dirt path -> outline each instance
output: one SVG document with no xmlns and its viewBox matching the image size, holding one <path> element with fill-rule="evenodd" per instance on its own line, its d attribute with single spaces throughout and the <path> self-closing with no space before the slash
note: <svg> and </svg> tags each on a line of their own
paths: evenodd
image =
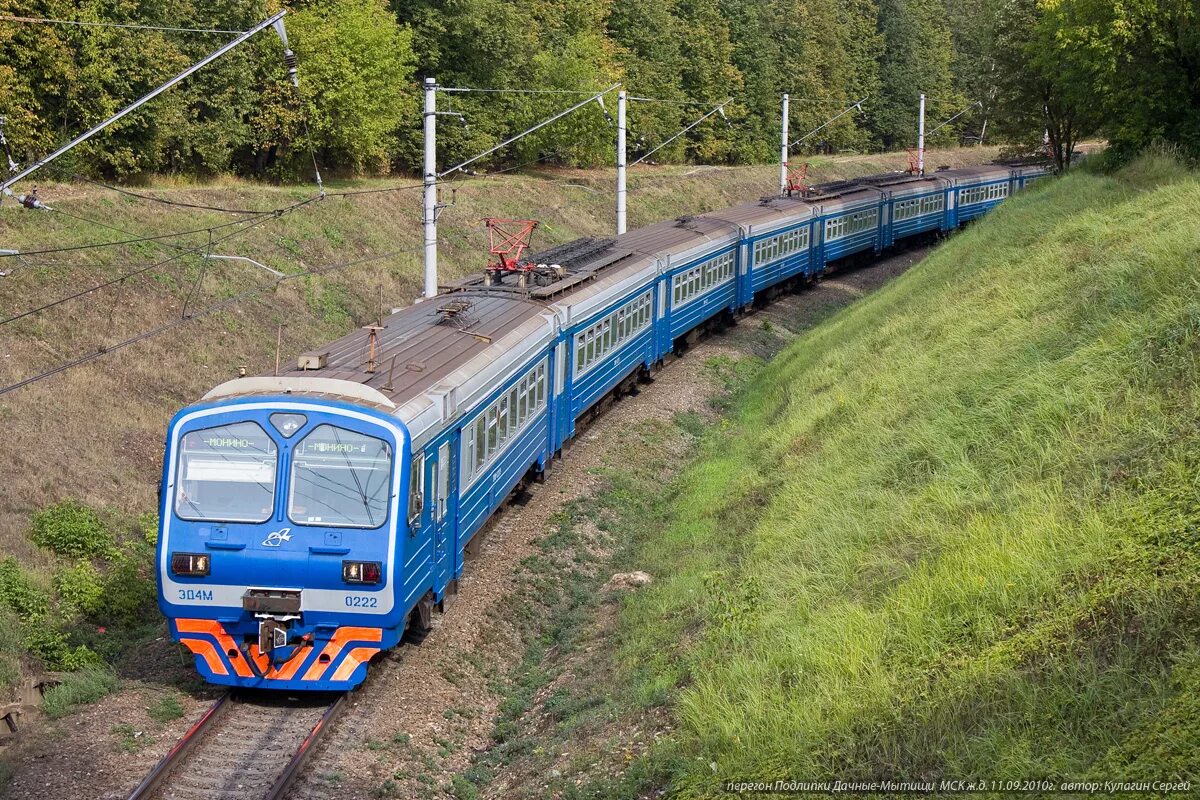
<svg viewBox="0 0 1200 800">
<path fill-rule="evenodd" d="M 714 358 L 769 357 L 795 335 L 908 269 L 927 252 L 915 250 L 881 260 L 873 266 L 837 276 L 799 294 L 784 296 L 722 335 L 705 339 L 657 374 L 637 397 L 617 403 L 586 429 L 543 484 L 533 486 L 528 502 L 503 509 L 489 526 L 479 556 L 467 565 L 458 598 L 420 646 L 404 646 L 373 667 L 371 676 L 291 794 L 295 798 L 455 797 L 454 777 L 470 767 L 474 756 L 488 749 L 503 697 L 502 678 L 521 663 L 525 647 L 514 624 L 497 624 L 516 585 L 523 564 L 538 554 L 538 541 L 554 529 L 556 516 L 570 505 L 596 492 L 596 472 L 633 426 L 656 420 L 668 422 L 682 411 L 713 417 L 710 399 L 721 388 L 708 363 Z M 9 760 L 16 768 L 4 796 L 16 799 L 123 797 L 211 701 L 211 692 L 180 696 L 181 718 L 156 723 L 152 712 L 163 689 L 137 684 L 26 736 Z"/>
</svg>

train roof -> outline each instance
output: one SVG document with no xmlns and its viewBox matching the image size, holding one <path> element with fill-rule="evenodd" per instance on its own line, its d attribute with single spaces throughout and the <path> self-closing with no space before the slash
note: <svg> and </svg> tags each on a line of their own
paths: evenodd
<svg viewBox="0 0 1200 800">
<path fill-rule="evenodd" d="M 895 172 L 812 186 L 801 196 L 772 196 L 722 209 L 652 224 L 612 238 L 586 237 L 532 254 L 527 261 L 546 267 L 520 286 L 514 278 L 487 282 L 482 273 L 442 286 L 440 295 L 400 310 L 367 327 L 305 353 L 279 375 L 234 380 L 213 389 L 205 399 L 282 392 L 348 400 L 398 415 L 407 425 L 416 446 L 439 429 L 441 424 L 476 406 L 495 387 L 526 366 L 560 331 L 582 322 L 661 271 L 718 252 L 739 241 L 741 235 L 758 236 L 844 208 L 878 200 L 884 194 L 905 196 L 960 182 L 1045 170 L 1045 166 L 1034 162 L 1020 165 L 991 165 L 940 171 L 924 176 Z"/>
</svg>

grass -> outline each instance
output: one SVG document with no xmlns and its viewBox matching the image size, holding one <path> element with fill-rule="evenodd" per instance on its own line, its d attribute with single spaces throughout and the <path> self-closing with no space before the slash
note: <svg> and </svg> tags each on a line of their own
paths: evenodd
<svg viewBox="0 0 1200 800">
<path fill-rule="evenodd" d="M 940 249 L 918 268 L 815 328 L 744 384 L 727 424 L 703 438 L 701 456 L 668 491 L 665 522 L 642 541 L 636 562 L 657 581 L 625 602 L 618 628 L 620 684 L 634 706 L 669 707 L 679 728 L 637 768 L 679 796 L 712 796 L 729 780 L 893 778 L 1200 778 L 1200 725 L 1196 725 L 1200 621 L 1200 303 L 1195 265 L 1200 254 L 1200 178 L 1163 158 L 1147 158 L 1115 175 L 1076 174 L 1017 197 Z"/>
<path fill-rule="evenodd" d="M 181 718 L 184 714 L 184 710 L 177 696 L 171 694 L 163 697 L 149 707 L 148 711 L 149 717 L 160 725 Z"/>
<path fill-rule="evenodd" d="M 113 692 L 118 688 L 119 682 L 115 674 L 107 667 L 88 667 L 81 670 L 63 675 L 62 682 L 46 690 L 43 696 L 42 707 L 46 714 L 53 719 L 61 718 L 79 706 L 93 702 Z"/>
</svg>

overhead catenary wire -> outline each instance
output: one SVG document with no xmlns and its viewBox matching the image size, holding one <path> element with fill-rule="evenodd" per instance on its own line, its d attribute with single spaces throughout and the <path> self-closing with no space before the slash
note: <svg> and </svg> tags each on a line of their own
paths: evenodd
<svg viewBox="0 0 1200 800">
<path fill-rule="evenodd" d="M 733 98 L 728 98 L 716 106 L 705 114 L 682 129 L 634 161 L 630 162 L 630 166 L 640 163 L 653 154 L 715 114 L 719 113 L 724 114 L 724 106 L 731 102 Z"/>
<path fill-rule="evenodd" d="M 32 24 L 49 24 L 86 27 L 95 27 L 168 32 L 179 32 L 203 34 L 239 34 L 243 31 L 228 29 L 215 29 L 165 26 L 130 23 L 118 23 L 18 16 L 14 15 L 0 15 L 0 21 L 14 22 Z"/>
<path fill-rule="evenodd" d="M 249 39 L 261 31 L 279 22 L 287 12 L 282 10 L 244 32 L 146 94 L 76 137 L 50 154 L 31 165 L 0 182 L 0 192 L 5 192 L 15 183 L 31 174 L 164 92 Z"/>
<path fill-rule="evenodd" d="M 520 139 L 568 115 L 590 103 L 617 89 L 621 84 L 615 83 L 609 87 L 601 91 L 593 93 L 583 100 L 569 107 L 484 151 L 441 172 L 435 176 L 439 179 L 457 172 Z"/>
<path fill-rule="evenodd" d="M 159 241 L 206 232 L 247 223 L 258 217 L 268 218 L 273 217 L 318 198 L 314 198 L 284 209 L 259 213 L 254 217 L 183 231 L 139 237 L 131 239 L 108 242 L 102 242 L 14 253 L 0 253 L 0 259 L 22 256 L 44 255 L 78 251 Z"/>
<path fill-rule="evenodd" d="M 788 147 L 794 147 L 828 126 L 848 113 L 853 109 L 857 108 L 859 112 L 865 116 L 861 105 L 871 97 L 867 95 L 858 100 L 853 102 L 848 105 L 838 113 L 801 137 L 789 143 Z"/>
<path fill-rule="evenodd" d="M 104 346 L 94 352 L 71 360 L 45 371 L 0 388 L 0 397 L 7 394 L 105 356 L 116 351 L 157 336 L 206 316 L 232 307 L 246 300 L 260 296 L 286 282 L 300 278 L 320 275 L 396 256 L 408 252 L 415 252 L 418 248 L 408 248 L 317 268 L 280 277 L 265 286 L 252 289 L 200 309 L 186 317 L 177 318 L 111 345 Z"/>
<path fill-rule="evenodd" d="M 486 88 L 464 87 L 442 87 L 438 86 L 436 91 L 447 93 L 487 93 L 536 94 L 577 95 L 595 95 L 597 90 L 535 89 L 537 88 Z"/>
<path fill-rule="evenodd" d="M 168 264 L 185 256 L 199 253 L 210 247 L 210 243 L 206 241 L 203 245 L 183 250 L 170 257 L 139 268 L 42 305 L 10 316 L 0 321 L 0 327 L 58 306 L 70 301 L 122 282 Z M 318 198 L 310 199 L 294 205 L 278 213 L 240 220 L 206 229 L 199 229 L 193 233 L 207 232 L 236 225 L 246 226 L 210 241 L 212 246 L 241 235 L 253 228 L 312 202 Z"/>
<path fill-rule="evenodd" d="M 970 111 L 976 107 L 983 108 L 983 103 L 977 100 L 971 102 L 968 106 L 941 123 L 926 133 L 926 137 L 931 136 L 939 130 Z"/>
<path fill-rule="evenodd" d="M 186 202 L 157 197 L 136 192 L 120 187 L 98 181 L 79 175 L 74 175 L 75 179 L 84 182 L 115 192 L 122 195 L 150 202 L 176 207 L 243 215 L 253 215 L 265 213 L 272 213 L 268 210 L 238 209 Z"/>
<path fill-rule="evenodd" d="M 679 100 L 673 99 L 645 97 L 645 96 L 629 95 L 625 98 L 629 101 L 645 102 L 663 104 L 686 106 L 708 106 L 708 101 Z M 733 98 L 731 98 L 725 103 L 731 102 Z"/>
</svg>

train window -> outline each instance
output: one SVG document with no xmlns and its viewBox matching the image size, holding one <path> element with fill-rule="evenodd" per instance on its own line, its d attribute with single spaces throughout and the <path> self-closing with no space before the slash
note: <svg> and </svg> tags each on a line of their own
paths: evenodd
<svg viewBox="0 0 1200 800">
<path fill-rule="evenodd" d="M 419 527 L 424 501 L 425 480 L 424 457 L 423 452 L 414 453 L 411 460 L 410 477 L 410 485 L 407 514 L 410 530 Z M 386 518 L 386 507 L 383 514 Z"/>
<path fill-rule="evenodd" d="M 274 507 L 277 461 L 277 450 L 274 440 L 255 422 L 241 422 L 187 433 L 181 439 L 176 484 L 175 513 L 180 519 L 263 523 L 272 517 Z"/>
<path fill-rule="evenodd" d="M 469 472 L 474 469 L 476 464 L 476 440 L 474 432 L 474 425 L 472 428 L 463 438 L 464 455 L 463 462 Z"/>
<path fill-rule="evenodd" d="M 390 447 L 383 439 L 328 424 L 318 426 L 295 446 L 291 468 L 288 516 L 295 523 L 305 525 L 374 528 L 383 524 L 387 517 L 392 461 Z M 422 457 L 419 453 L 413 455 L 410 482 L 419 513 L 424 479 Z M 413 514 L 410 494 L 410 519 Z"/>
<path fill-rule="evenodd" d="M 484 419 L 480 418 L 475 423 L 476 433 L 475 438 L 476 442 L 475 459 L 475 469 L 478 470 L 486 460 L 487 453 L 486 438 L 486 423 Z"/>
<path fill-rule="evenodd" d="M 533 367 L 504 394 L 478 415 L 475 420 L 464 427 L 462 486 L 463 492 L 482 474 L 487 466 L 523 431 L 547 404 L 546 387 L 547 365 L 544 360 Z"/>
</svg>

